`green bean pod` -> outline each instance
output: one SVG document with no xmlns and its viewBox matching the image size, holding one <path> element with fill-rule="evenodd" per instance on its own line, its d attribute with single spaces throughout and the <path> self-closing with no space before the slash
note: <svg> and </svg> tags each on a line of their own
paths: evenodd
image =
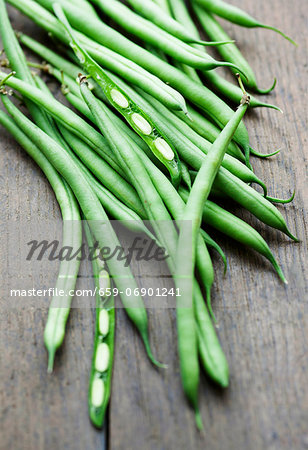
<svg viewBox="0 0 308 450">
<path fill-rule="evenodd" d="M 244 84 L 250 89 L 260 94 L 265 94 L 273 90 L 276 84 L 276 78 L 273 84 L 270 88 L 263 90 L 258 88 L 255 75 L 251 67 L 236 45 L 232 43 L 225 46 L 219 47 L 217 49 L 221 56 L 226 60 L 240 66 L 248 78 L 243 80 Z M 206 34 L 212 39 L 216 37 L 227 39 L 229 37 L 223 28 L 212 15 L 194 3 L 193 4 L 194 10 Z"/>
<path fill-rule="evenodd" d="M 275 31 L 295 45 L 297 44 L 293 40 L 278 29 L 272 26 L 266 25 L 260 22 L 246 12 L 241 9 L 222 0 L 194 0 L 199 4 L 212 13 L 217 15 L 231 22 L 244 27 L 251 28 L 263 28 Z"/>
<path fill-rule="evenodd" d="M 241 96 L 241 90 L 234 84 L 230 82 L 224 78 L 214 71 L 204 71 L 203 75 L 213 88 L 217 92 L 223 96 L 223 97 L 228 99 L 237 104 L 240 100 Z M 269 103 L 263 102 L 258 99 L 251 94 L 250 108 L 265 107 L 279 111 L 282 113 L 283 111 L 277 106 Z"/>
<path fill-rule="evenodd" d="M 195 37 L 188 32 L 187 29 L 165 12 L 157 5 L 151 0 L 128 0 L 128 2 L 133 8 L 139 14 L 162 29 L 184 42 L 190 43 L 194 43 L 207 46 L 212 46 L 223 45 L 231 41 L 219 41 L 215 42 L 211 41 L 204 41 Z"/>
<path fill-rule="evenodd" d="M 112 106 L 119 112 L 136 132 L 147 144 L 155 156 L 166 166 L 170 173 L 173 183 L 178 187 L 181 177 L 181 173 L 178 156 L 175 150 L 167 141 L 148 115 L 135 103 L 131 99 L 119 86 L 110 79 L 102 69 L 83 49 L 78 43 L 66 18 L 60 5 L 55 3 L 54 9 L 57 15 L 63 24 L 70 38 L 70 45 L 84 68 L 101 87 Z"/>
<path fill-rule="evenodd" d="M 188 105 L 188 116 L 177 112 L 174 114 L 183 121 L 188 126 L 199 135 L 211 143 L 215 141 L 219 134 L 221 130 L 212 122 L 194 108 Z M 228 153 L 235 158 L 239 159 L 241 162 L 245 162 L 245 158 L 242 152 L 234 141 L 231 141 L 228 147 Z"/>
<path fill-rule="evenodd" d="M 116 76 L 112 74 L 109 75 L 116 80 L 118 85 L 122 86 L 136 102 L 141 105 L 143 110 L 155 120 L 164 134 L 177 150 L 181 158 L 194 169 L 199 170 L 205 157 L 204 153 L 208 152 L 211 146 L 207 141 L 203 140 L 200 148 L 200 140 L 198 139 L 198 146 L 196 145 L 182 133 L 182 126 L 177 122 L 177 126 L 173 125 L 176 120 L 162 105 L 158 105 L 155 109 L 149 103 L 149 97 L 144 93 L 140 94 L 138 90 L 134 90 Z M 244 182 L 248 183 L 255 182 L 262 186 L 266 195 L 267 189 L 263 182 L 247 167 L 236 159 L 229 155 L 225 155 L 222 166 Z M 153 99 L 151 101 L 157 105 Z"/>
<path fill-rule="evenodd" d="M 89 415 L 92 422 L 97 428 L 103 427 L 106 411 L 110 397 L 114 348 L 115 326 L 115 310 L 114 299 L 112 295 L 106 297 L 106 289 L 110 288 L 111 283 L 109 275 L 102 260 L 92 257 L 92 264 L 96 292 L 95 296 L 96 300 L 96 312 L 95 331 L 92 362 L 91 368 L 88 399 Z M 95 249 L 92 235 L 87 223 L 85 223 L 85 232 L 90 252 Z"/>
<path fill-rule="evenodd" d="M 193 287 L 194 289 L 194 304 L 196 317 L 198 344 L 200 357 L 204 368 L 209 376 L 219 385 L 225 389 L 229 383 L 229 369 L 227 360 L 219 342 L 217 335 L 206 307 L 198 283 L 195 282 Z"/>
<path fill-rule="evenodd" d="M 243 98 L 239 107 L 212 146 L 203 162 L 194 182 L 181 218 L 182 222 L 179 229 L 179 238 L 177 246 L 176 259 L 175 281 L 177 288 L 187 303 L 193 302 L 194 294 L 194 287 L 193 283 L 196 261 L 197 243 L 198 241 L 204 203 L 208 198 L 215 178 L 223 160 L 226 150 L 238 125 L 241 121 L 248 107 L 249 101 L 249 96 L 244 92 Z M 185 245 L 186 241 L 190 242 L 191 248 L 188 253 Z M 208 302 L 208 307 L 211 312 L 211 306 Z"/>
</svg>

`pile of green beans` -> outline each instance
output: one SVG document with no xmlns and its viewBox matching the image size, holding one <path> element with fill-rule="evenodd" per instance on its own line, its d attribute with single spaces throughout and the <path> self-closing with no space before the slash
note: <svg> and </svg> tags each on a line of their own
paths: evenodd
<svg viewBox="0 0 308 450">
<path fill-rule="evenodd" d="M 227 271 L 227 259 L 222 249 L 209 234 L 214 229 L 261 254 L 269 261 L 283 283 L 288 284 L 284 273 L 262 236 L 250 225 L 227 210 L 230 198 L 265 224 L 282 232 L 297 242 L 283 216 L 273 203 L 286 203 L 294 199 L 278 199 L 268 195 L 266 184 L 252 169 L 250 156 L 271 157 L 279 151 L 263 154 L 250 148 L 248 131 L 242 120 L 248 108 L 265 107 L 281 110 L 278 106 L 265 103 L 244 90 L 265 94 L 274 89 L 276 82 L 266 91 L 259 88 L 253 70 L 244 56 L 216 19 L 215 14 L 246 28 L 259 27 L 274 30 L 293 42 L 276 28 L 263 24 L 243 11 L 221 0 L 191 0 L 190 9 L 185 0 L 127 0 L 126 4 L 117 0 L 57 0 L 7 0 L 52 36 L 52 49 L 19 31 L 16 35 L 9 21 L 4 0 L 0 0 L 0 30 L 4 51 L 2 65 L 11 71 L 0 71 L 0 96 L 6 112 L 0 110 L 0 122 L 38 165 L 48 180 L 60 206 L 63 223 L 63 246 L 81 249 L 83 228 L 90 254 L 96 291 L 95 304 L 96 313 L 93 352 L 88 395 L 89 416 L 94 426 L 100 429 L 104 423 L 111 393 L 116 321 L 116 300 L 108 294 L 112 286 L 117 286 L 125 311 L 143 340 L 146 352 L 151 362 L 162 370 L 168 367 L 155 359 L 151 350 L 146 307 L 130 268 L 121 260 L 103 258 L 100 251 L 103 247 L 118 248 L 121 244 L 110 220 L 119 220 L 131 233 L 141 233 L 164 251 L 169 270 L 179 294 L 176 299 L 176 310 L 179 365 L 183 389 L 195 413 L 197 428 L 203 428 L 198 395 L 201 369 L 223 389 L 230 383 L 228 363 L 214 326 L 216 320 L 211 300 L 211 289 L 216 275 L 210 249 L 217 250 Z M 55 356 L 65 337 L 65 330 L 73 298 L 72 294 L 51 299 L 44 334 L 44 340 L 48 355 L 48 373 L 57 363 Z M 74 292 L 81 258 L 61 262 L 56 287 L 67 292 Z M 55 98 L 40 75 L 40 70 L 46 79 L 54 77 L 71 109 Z M 219 66 L 227 66 L 239 78 L 232 83 L 214 71 Z M 22 98 L 31 118 L 22 113 L 10 99 L 11 91 Z M 215 45 L 224 61 L 216 60 L 204 49 Z M 41 59 L 41 64 L 25 57 L 21 44 Z M 262 187 L 263 195 L 253 188 L 252 182 Z M 211 41 L 198 33 L 201 26 Z M 128 291 L 139 292 L 132 298 Z"/>
</svg>

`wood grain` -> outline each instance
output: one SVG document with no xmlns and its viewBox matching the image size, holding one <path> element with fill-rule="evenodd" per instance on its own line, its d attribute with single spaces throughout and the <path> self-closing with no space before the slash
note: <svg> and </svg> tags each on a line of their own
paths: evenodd
<svg viewBox="0 0 308 450">
<path fill-rule="evenodd" d="M 307 43 L 304 1 L 267 0 L 234 0 L 234 4 L 240 5 L 248 12 L 280 28 L 299 43 L 297 49 L 273 32 L 262 30 L 248 30 L 223 22 L 255 70 L 260 87 L 267 87 L 277 75 L 278 83 L 275 91 L 265 99 L 280 106 L 284 111 L 283 115 L 273 110 L 261 109 L 250 112 L 245 120 L 253 148 L 266 152 L 282 147 L 281 155 L 268 160 L 254 159 L 253 164 L 256 172 L 267 184 L 272 195 L 286 197 L 296 188 L 296 198 L 292 204 L 280 207 L 291 229 L 302 240 L 296 245 L 279 232 L 270 229 L 239 209 L 234 210 L 260 231 L 277 257 L 289 281 L 289 285 L 284 288 L 268 263 L 261 257 L 213 233 L 228 255 L 229 269 L 225 278 L 221 262 L 215 254 L 216 280 L 213 293 L 214 310 L 218 319 L 218 332 L 230 365 L 231 385 L 225 392 L 218 389 L 203 376 L 200 391 L 200 404 L 205 427 L 204 434 L 196 431 L 193 414 L 182 393 L 177 356 L 175 313 L 172 309 L 149 309 L 151 341 L 155 355 L 169 366 L 167 370 L 157 370 L 148 362 L 142 343 L 121 309 L 117 313 L 116 351 L 108 434 L 108 447 L 113 450 L 148 449 L 174 450 L 201 449 L 221 450 L 308 449 L 307 346 L 307 150 Z M 92 345 L 93 313 L 87 308 L 72 308 L 64 346 L 58 354 L 54 376 L 47 376 L 43 333 L 47 309 L 5 309 L 7 298 L 1 298 L 0 405 L 1 449 L 28 450 L 54 449 L 87 450 L 104 448 L 104 435 L 92 429 L 87 416 L 87 387 Z M 7 258 L 5 252 L 10 220 L 20 221 L 22 217 L 58 218 L 60 214 L 54 195 L 40 171 L 1 127 L 0 156 L 1 184 L 0 203 L 2 211 L 0 268 L 5 275 Z M 13 9 L 9 8 L 14 27 L 41 36 L 41 32 Z M 55 277 L 55 271 L 45 277 L 51 285 Z M 168 281 L 161 279 L 158 286 L 168 286 Z"/>
</svg>

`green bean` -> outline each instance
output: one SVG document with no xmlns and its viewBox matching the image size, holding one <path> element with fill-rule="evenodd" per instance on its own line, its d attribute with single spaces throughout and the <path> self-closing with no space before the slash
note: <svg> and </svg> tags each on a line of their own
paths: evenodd
<svg viewBox="0 0 308 450">
<path fill-rule="evenodd" d="M 248 107 L 249 101 L 249 96 L 244 92 L 242 101 L 239 107 L 230 121 L 222 131 L 210 149 L 200 169 L 194 182 L 183 213 L 182 222 L 179 232 L 179 237 L 176 256 L 176 275 L 175 282 L 180 294 L 186 298 L 188 302 L 193 299 L 194 293 L 193 281 L 196 261 L 196 253 L 197 243 L 201 221 L 203 206 L 208 197 L 214 181 L 225 154 L 228 145 L 238 125 L 241 121 Z M 191 251 L 188 253 L 185 243 L 191 241 Z M 211 312 L 211 306 L 207 304 Z M 191 226 L 187 226 L 188 221 Z"/>
<path fill-rule="evenodd" d="M 48 71 L 58 79 L 61 83 L 65 82 L 65 86 L 69 89 L 62 89 L 63 92 L 67 99 L 71 104 L 73 106 L 95 124 L 96 124 L 95 120 L 92 114 L 84 101 L 80 95 L 80 92 L 78 88 L 76 83 L 69 77 L 64 75 L 59 71 L 49 66 Z M 159 163 L 156 158 L 152 155 L 144 141 L 135 133 L 117 116 L 113 113 L 113 119 L 121 129 L 123 131 L 130 136 L 138 146 L 140 148 L 145 151 L 148 157 L 154 162 L 159 165 Z M 185 163 L 181 160 L 180 165 L 183 183 L 190 189 L 191 187 L 191 181 L 188 169 Z M 161 171 L 165 167 L 161 164 Z"/>
<path fill-rule="evenodd" d="M 205 305 L 198 283 L 194 282 L 194 303 L 197 321 L 196 333 L 197 331 L 199 353 L 204 368 L 209 376 L 222 387 L 227 388 L 229 381 L 229 370 L 226 358 L 222 350 L 216 333 Z"/>
<path fill-rule="evenodd" d="M 260 94 L 264 94 L 268 93 L 273 90 L 276 84 L 276 78 L 274 81 L 273 85 L 268 89 L 263 90 L 258 88 L 255 76 L 253 71 L 249 64 L 235 44 L 228 44 L 228 45 L 216 48 L 223 58 L 240 66 L 247 76 L 247 80 L 244 80 L 244 83 L 247 87 Z M 226 39 L 230 37 L 228 35 L 222 27 L 211 14 L 206 11 L 198 6 L 197 4 L 193 3 L 193 7 L 196 14 L 203 28 L 206 33 L 211 39 L 219 37 L 221 39 Z"/>
<path fill-rule="evenodd" d="M 166 63 L 132 42 L 110 27 L 105 26 L 103 33 L 97 33 L 97 40 L 104 43 L 113 50 L 98 44 L 80 33 L 76 33 L 88 52 L 97 62 L 113 71 L 128 80 L 142 87 L 140 81 L 140 75 L 145 85 L 149 83 L 141 69 L 136 63 L 150 72 L 155 74 L 180 91 L 189 100 L 200 107 L 203 110 L 221 127 L 229 120 L 233 112 L 231 108 L 227 105 L 212 92 L 204 86 L 194 82 L 179 70 Z M 68 40 L 64 34 L 59 21 L 46 10 L 36 3 L 30 0 L 8 0 L 10 4 L 18 8 L 21 12 L 29 17 L 36 23 L 54 35 L 63 42 L 68 43 Z M 235 134 L 234 139 L 248 154 L 249 150 L 249 139 L 247 131 L 243 123 L 242 123 Z M 89 34 L 94 32 L 93 28 L 88 27 L 87 32 Z M 87 26 L 87 22 L 83 20 L 83 25 Z M 148 73 L 146 77 L 151 77 Z"/>
<path fill-rule="evenodd" d="M 10 87 L 19 91 L 24 96 L 28 98 L 43 108 L 55 118 L 75 134 L 87 143 L 115 169 L 119 174 L 123 173 L 110 149 L 107 145 L 105 139 L 92 127 L 71 110 L 63 105 L 59 102 L 51 98 L 40 90 L 12 76 L 6 83 Z M 0 71 L 0 78 L 3 78 L 6 74 Z"/>
<path fill-rule="evenodd" d="M 202 137 L 211 143 L 215 141 L 219 134 L 221 130 L 207 118 L 201 114 L 195 109 L 189 105 L 187 105 L 189 118 L 187 115 L 176 112 L 175 114 L 193 130 Z M 232 156 L 238 159 L 242 162 L 245 162 L 245 158 L 243 154 L 235 142 L 231 141 L 228 148 L 228 153 Z"/>
<path fill-rule="evenodd" d="M 283 232 L 293 240 L 298 241 L 298 240 L 289 230 L 284 219 L 279 211 L 264 197 L 257 192 L 252 188 L 244 183 L 229 172 L 227 172 L 225 168 L 221 168 L 219 173 L 217 175 L 215 182 L 215 187 L 222 191 L 253 214 L 256 217 L 264 223 Z"/>
<path fill-rule="evenodd" d="M 62 261 L 60 267 L 60 275 L 55 287 L 58 291 L 62 289 L 66 294 L 65 300 L 53 297 L 50 304 L 44 332 L 44 342 L 48 352 L 48 372 L 52 372 L 56 350 L 62 345 L 65 334 L 65 329 L 70 310 L 70 306 L 73 295 L 71 294 L 74 290 L 76 284 L 80 263 L 79 258 L 81 253 L 69 262 Z M 73 193 L 68 184 L 62 179 L 69 200 L 66 208 L 77 211 L 71 219 L 73 222 L 66 224 L 65 217 L 71 213 L 62 212 L 63 222 L 63 246 L 68 246 L 76 250 L 81 248 L 82 240 L 82 235 L 79 208 Z M 40 109 L 41 116 L 39 122 L 42 130 L 61 145 L 63 141 L 51 117 L 46 113 Z M 34 77 L 35 83 L 38 88 L 44 91 L 49 91 L 47 87 L 39 77 Z M 68 278 L 67 281 L 60 279 L 64 277 Z M 63 264 L 64 270 L 61 269 Z M 60 303 L 60 306 L 55 306 Z"/>
<path fill-rule="evenodd" d="M 49 74 L 53 75 L 62 85 L 62 88 L 63 93 L 71 104 L 80 112 L 84 115 L 90 120 L 95 123 L 93 116 L 90 111 L 80 94 L 79 86 L 76 81 L 69 76 L 65 75 L 58 70 L 50 66 L 49 66 L 48 70 Z M 146 144 L 131 128 L 127 127 L 124 123 L 118 116 L 114 115 L 114 118 L 122 129 L 125 127 L 125 130 L 140 148 L 144 151 L 149 155 L 151 154 Z M 95 89 L 95 95 L 97 92 Z M 104 99 L 106 102 L 106 97 Z M 90 83 L 92 83 L 92 79 Z M 64 82 L 64 89 L 63 87 Z"/>
<path fill-rule="evenodd" d="M 269 202 L 274 203 L 286 204 L 292 202 L 295 196 L 295 192 L 294 190 L 290 197 L 284 199 L 272 197 L 267 195 L 266 198 Z M 214 184 L 211 191 L 211 196 L 225 201 L 228 201 L 228 195 L 227 195 L 223 192 Z M 197 175 L 197 171 L 191 170 L 189 170 L 191 180 L 195 180 L 195 179 Z"/>
<path fill-rule="evenodd" d="M 188 119 L 185 123 L 176 115 L 166 108 L 152 97 L 138 89 L 136 89 L 138 93 L 143 95 L 145 99 L 171 123 L 173 124 L 176 129 L 194 144 L 203 152 L 206 153 L 208 152 L 212 142 L 206 138 L 202 137 L 192 129 L 193 128 L 188 125 L 194 121 Z M 239 174 L 242 164 L 240 164 L 236 161 L 234 161 L 234 158 L 238 159 L 242 162 L 245 162 L 245 158 L 240 150 L 237 146 L 233 144 L 233 146 L 228 145 L 228 153 L 231 157 L 226 155 L 225 162 L 227 162 L 225 166 L 230 170 L 233 171 L 233 170 Z M 214 129 L 219 136 L 220 130 L 214 125 L 208 125 L 208 129 Z M 244 168 L 245 173 L 250 174 L 251 171 L 248 172 L 246 168 Z M 216 140 L 212 138 L 213 141 Z M 240 178 L 242 177 L 238 175 Z"/>
<path fill-rule="evenodd" d="M 48 159 L 66 180 L 74 193 L 87 220 L 89 221 L 92 232 L 98 242 L 100 247 L 105 247 L 113 249 L 118 248 L 120 244 L 104 210 L 85 177 L 83 173 L 76 164 L 59 144 L 31 123 L 10 101 L 6 95 L 2 95 L 2 100 L 6 108 L 16 122 L 23 131 L 41 150 Z M 120 261 L 113 257 L 108 260 L 108 266 L 109 272 L 115 281 L 117 287 L 121 293 L 121 299 L 127 314 L 138 330 L 143 340 L 149 359 L 156 365 L 161 366 L 154 358 L 151 351 L 148 335 L 147 315 L 142 298 L 139 296 L 132 297 L 126 294 L 128 288 L 133 290 L 138 288 L 129 268 L 121 260 Z"/>
<path fill-rule="evenodd" d="M 95 120 L 93 116 L 88 107 L 80 95 L 80 92 L 78 88 L 76 83 L 69 77 L 64 75 L 59 71 L 49 66 L 48 71 L 58 79 L 62 83 L 64 82 L 68 89 L 63 89 L 63 92 L 69 102 L 80 112 L 84 115 L 91 121 L 96 124 Z M 144 151 L 150 159 L 157 164 L 157 161 L 148 150 L 148 148 L 144 141 L 129 128 L 119 117 L 112 113 L 113 119 L 121 129 L 123 131 Z M 190 190 L 191 187 L 191 181 L 188 169 L 185 163 L 181 160 L 180 164 L 183 182 L 184 182 Z M 163 164 L 161 168 L 163 171 Z M 69 93 L 72 91 L 74 93 Z"/>
<path fill-rule="evenodd" d="M 79 248 L 81 244 L 81 227 L 79 209 L 74 196 L 68 184 L 60 177 L 37 147 L 29 141 L 29 139 L 17 128 L 11 125 L 10 130 L 18 141 L 42 169 L 50 183 L 54 191 L 60 206 L 63 222 L 63 246 L 68 246 L 74 248 Z M 56 350 L 61 346 L 65 335 L 65 327 L 69 314 L 72 297 L 70 293 L 74 290 L 76 283 L 80 262 L 76 257 L 72 262 L 62 261 L 60 265 L 59 272 L 56 284 L 56 292 L 62 290 L 66 293 L 65 297 L 54 296 L 51 300 L 46 324 L 44 334 L 45 345 L 48 351 L 48 371 L 52 372 Z M 4 47 L 11 66 L 17 72 L 17 76 L 27 81 L 31 84 L 35 84 L 27 65 L 25 57 L 20 47 L 10 23 L 5 6 L 4 1 L 0 0 L 1 34 Z M 53 128 L 47 116 L 44 111 L 29 100 L 26 99 L 26 104 L 30 112 L 37 124 L 49 134 L 53 136 Z M 10 124 L 7 120 L 6 125 Z"/>
<path fill-rule="evenodd" d="M 196 70 L 192 67 L 174 60 L 173 61 L 173 65 L 183 72 L 193 80 L 201 85 L 202 83 L 198 74 Z M 172 15 L 170 10 L 171 6 L 171 4 L 170 3 L 170 8 L 164 8 L 165 13 L 170 17 L 172 18 Z M 199 40 L 200 40 L 200 36 L 195 37 Z M 153 51 L 150 52 L 153 53 Z"/>
<path fill-rule="evenodd" d="M 252 28 L 257 27 L 272 30 L 278 33 L 295 45 L 296 44 L 291 38 L 287 36 L 281 31 L 275 27 L 263 24 L 257 20 L 241 9 L 222 0 L 194 0 L 199 4 L 212 13 L 217 15 L 231 22 L 244 27 Z"/>
<path fill-rule="evenodd" d="M 90 111 L 80 94 L 80 90 L 77 83 L 74 79 L 60 71 L 51 66 L 48 66 L 48 73 L 55 77 L 61 84 L 62 93 L 64 94 L 67 99 L 74 107 L 91 121 L 95 123 L 93 116 Z M 151 154 L 145 142 L 132 130 L 124 124 L 124 123 L 118 116 L 114 115 L 114 119 L 122 129 L 125 128 L 125 132 L 133 139 L 138 146 L 150 156 Z M 104 95 L 104 99 L 106 102 L 106 98 Z M 95 95 L 97 92 L 95 89 Z"/>
<path fill-rule="evenodd" d="M 207 200 L 204 206 L 202 219 L 205 223 L 213 227 L 222 233 L 251 248 L 255 250 L 268 259 L 271 263 L 279 276 L 284 283 L 286 283 L 285 277 L 281 269 L 270 250 L 267 244 L 260 234 L 252 227 L 244 221 L 227 211 L 211 201 Z M 189 194 L 185 189 L 180 188 L 179 192 L 183 199 L 187 201 Z"/>
<path fill-rule="evenodd" d="M 162 10 L 166 11 L 167 13 L 170 9 L 169 2 L 168 0 L 154 0 L 156 4 L 160 6 Z"/>
<path fill-rule="evenodd" d="M 17 127 L 11 118 L 6 115 L 3 111 L 0 111 L 0 122 L 13 136 L 42 170 L 47 178 L 55 194 L 60 207 L 63 220 L 63 246 L 67 246 L 77 249 L 81 247 L 81 230 L 79 209 L 74 196 L 66 183 L 61 177 L 35 144 Z M 59 297 L 55 296 L 52 298 L 48 314 L 44 335 L 45 344 L 49 354 L 48 363 L 48 372 L 52 371 L 55 353 L 62 343 L 65 335 L 65 327 L 69 313 L 72 296 L 70 292 L 74 290 L 79 269 L 79 261 L 77 257 L 74 261 L 74 263 L 63 260 L 60 265 L 56 286 L 57 291 L 63 290 L 68 295 Z"/>
<path fill-rule="evenodd" d="M 97 19 L 99 19 L 99 15 L 97 13 L 95 9 L 91 4 L 91 3 L 86 0 L 75 0 L 74 3 L 75 6 L 78 6 L 78 8 L 81 8 L 88 16 L 89 14 Z"/>
<path fill-rule="evenodd" d="M 167 141 L 151 118 L 135 103 L 131 99 L 124 90 L 111 80 L 103 70 L 83 49 L 77 41 L 73 32 L 64 14 L 60 4 L 55 4 L 54 8 L 56 14 L 64 26 L 70 38 L 70 45 L 84 68 L 93 78 L 103 90 L 110 103 L 125 119 L 135 131 L 147 144 L 153 153 L 166 167 L 169 171 L 173 183 L 178 187 L 181 177 L 179 159 L 175 150 Z"/>
<path fill-rule="evenodd" d="M 134 90 L 128 86 L 125 82 L 113 74 L 109 74 L 130 96 L 132 98 L 141 105 L 143 110 L 154 119 L 168 139 L 178 151 L 179 154 L 183 160 L 195 169 L 199 170 L 205 157 L 204 152 L 208 152 L 210 145 L 205 141 L 202 142 L 202 150 L 200 146 L 198 146 L 193 143 L 186 137 L 182 133 L 182 126 L 177 122 L 177 127 L 173 126 L 176 119 L 161 105 L 158 105 L 156 109 L 149 105 L 149 101 L 150 97 L 144 93 L 140 94 L 138 90 Z M 225 155 L 225 156 L 222 166 L 227 169 L 240 179 L 246 182 L 255 182 L 261 185 L 266 195 L 266 187 L 262 181 L 248 168 L 237 160 L 229 155 Z M 152 103 L 156 102 L 152 99 L 151 99 Z M 165 119 L 163 116 L 165 113 Z"/>
<path fill-rule="evenodd" d="M 235 85 L 222 77 L 214 71 L 207 71 L 202 73 L 206 79 L 215 90 L 225 98 L 230 100 L 235 103 L 239 103 L 240 99 L 241 92 L 239 88 Z M 255 97 L 251 95 L 251 101 L 249 107 L 252 108 L 261 107 L 265 107 L 277 110 L 283 113 L 283 111 L 278 106 L 261 101 Z"/>
<path fill-rule="evenodd" d="M 225 41 L 215 42 L 211 41 L 209 42 L 198 39 L 187 31 L 185 27 L 175 20 L 151 0 L 128 0 L 128 2 L 134 9 L 139 14 L 170 34 L 183 41 L 189 43 L 194 43 L 207 46 L 223 45 L 231 41 Z"/>
<path fill-rule="evenodd" d="M 106 297 L 106 290 L 111 284 L 109 275 L 105 268 L 104 262 L 93 257 L 92 260 L 93 273 L 96 290 L 96 311 L 95 332 L 91 370 L 89 386 L 88 402 L 89 408 L 89 415 L 92 422 L 97 428 L 101 428 L 103 425 L 107 406 L 109 402 L 111 386 L 112 369 L 114 350 L 115 324 L 115 308 L 113 296 Z M 85 221 L 85 232 L 87 239 L 90 252 L 97 251 L 88 225 Z"/>
</svg>

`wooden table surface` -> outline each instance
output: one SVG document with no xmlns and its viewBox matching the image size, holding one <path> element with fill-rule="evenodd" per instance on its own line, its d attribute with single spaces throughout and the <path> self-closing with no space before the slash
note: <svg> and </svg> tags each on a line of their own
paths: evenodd
<svg viewBox="0 0 308 450">
<path fill-rule="evenodd" d="M 230 387 L 223 392 L 201 375 L 200 402 L 205 431 L 199 434 L 195 427 L 193 414 L 183 395 L 180 381 L 176 341 L 175 311 L 171 309 L 149 309 L 151 342 L 155 353 L 160 360 L 168 363 L 168 370 L 156 370 L 149 362 L 139 338 L 121 309 L 117 314 L 116 346 L 112 393 L 107 434 L 97 432 L 89 423 L 87 412 L 87 388 L 92 346 L 94 311 L 87 308 L 73 308 L 69 320 L 65 342 L 57 357 L 54 374 L 46 374 L 46 353 L 43 342 L 43 332 L 47 311 L 46 307 L 7 309 L 8 298 L 1 298 L 0 403 L 0 448 L 4 450 L 85 450 L 103 449 L 107 440 L 108 449 L 117 450 L 153 449 L 175 450 L 198 449 L 223 450 L 308 449 L 307 346 L 307 243 L 306 239 L 307 173 L 307 41 L 306 4 L 300 0 L 258 0 L 233 1 L 251 13 L 278 27 L 295 39 L 299 45 L 297 49 L 275 33 L 265 30 L 241 29 L 226 22 L 226 26 L 255 70 L 260 87 L 268 87 L 277 76 L 277 87 L 267 100 L 280 106 L 284 114 L 266 108 L 250 111 L 245 119 L 254 149 L 266 152 L 282 147 L 282 154 L 269 160 L 254 159 L 253 164 L 256 172 L 266 183 L 272 196 L 288 197 L 295 187 L 296 195 L 294 203 L 279 207 L 291 228 L 300 239 L 298 245 L 238 209 L 236 213 L 245 218 L 261 232 L 280 262 L 289 282 L 287 288 L 280 282 L 269 263 L 256 254 L 214 234 L 228 255 L 228 273 L 224 278 L 222 262 L 213 254 L 216 271 L 216 279 L 213 291 L 213 306 L 219 324 L 218 333 L 230 365 Z M 3 281 L 8 277 L 6 246 L 12 220 L 18 223 L 23 218 L 59 218 L 60 214 L 55 197 L 39 169 L 1 127 L 0 154 L 1 247 L 0 264 Z M 41 32 L 17 12 L 9 8 L 14 27 L 41 36 Z M 55 273 L 46 274 L 52 286 Z"/>
</svg>

